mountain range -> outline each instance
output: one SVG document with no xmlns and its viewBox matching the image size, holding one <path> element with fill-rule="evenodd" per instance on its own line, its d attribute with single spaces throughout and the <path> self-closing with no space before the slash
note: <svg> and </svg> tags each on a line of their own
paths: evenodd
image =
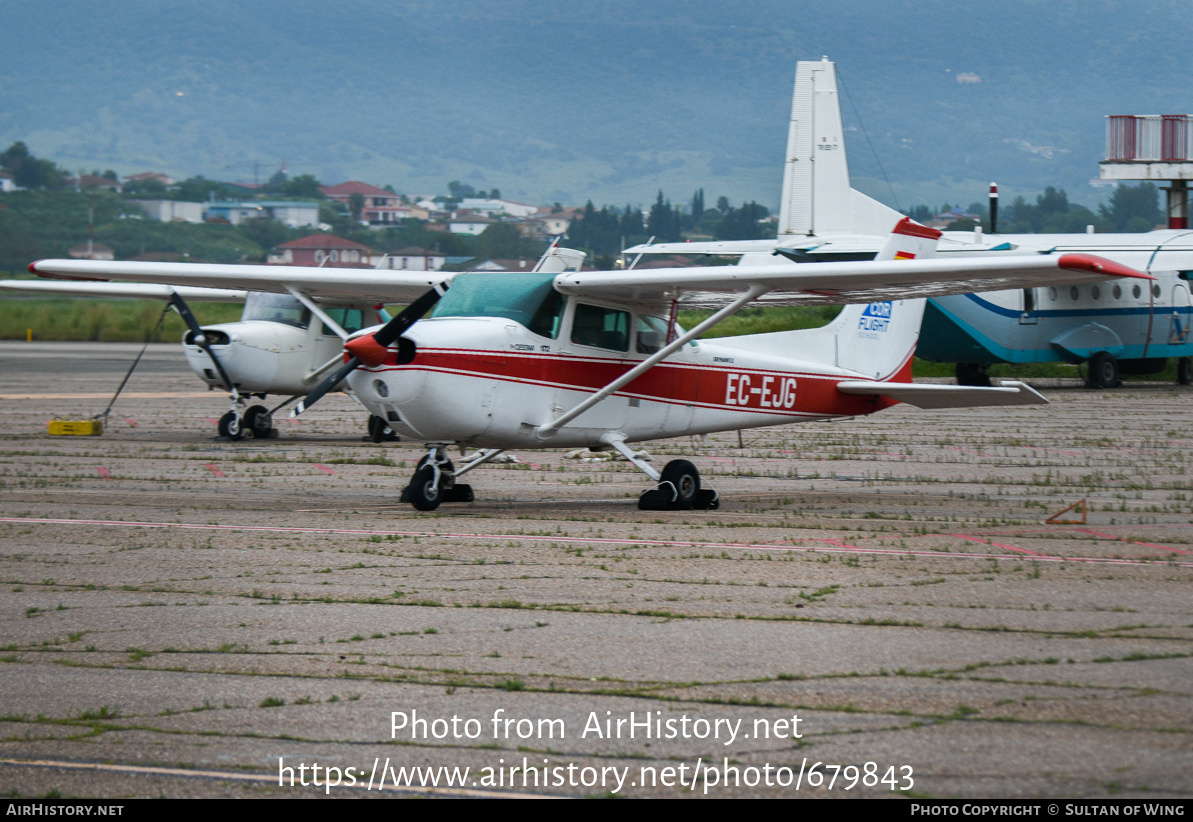
<svg viewBox="0 0 1193 822">
<path fill-rule="evenodd" d="M 242 181 L 266 178 L 284 164 L 290 174 L 312 173 L 327 184 L 355 178 L 410 193 L 440 193 L 452 179 L 528 202 L 649 204 L 660 189 L 679 203 L 703 187 L 708 195 L 777 206 L 795 61 L 829 56 L 838 66 L 851 167 L 857 187 L 894 206 L 981 201 L 990 180 L 1029 197 L 1049 185 L 1067 189 L 1071 200 L 1093 205 L 1107 193 L 1090 185 L 1104 146 L 1104 115 L 1186 113 L 1193 106 L 1184 61 L 1193 23 L 1188 4 L 1174 0 L 1005 0 L 981 5 L 929 0 L 743 0 L 730 4 L 708 0 L 572 0 L 564 5 L 515 0 L 286 0 L 208 0 L 200 5 L 166 0 L 49 0 L 6 5 L 0 41 L 0 145 L 23 139 L 34 153 L 73 171 L 112 168 L 124 175 L 148 170 Z"/>
</svg>

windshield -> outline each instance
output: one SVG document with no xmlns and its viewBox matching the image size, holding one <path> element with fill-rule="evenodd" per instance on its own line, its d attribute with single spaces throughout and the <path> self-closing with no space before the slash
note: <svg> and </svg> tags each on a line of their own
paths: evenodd
<svg viewBox="0 0 1193 822">
<path fill-rule="evenodd" d="M 252 320 L 276 322 L 303 329 L 309 328 L 311 312 L 296 299 L 288 295 L 258 292 L 250 292 L 246 299 L 242 320 L 247 321 Z"/>
<path fill-rule="evenodd" d="M 491 274 L 463 274 L 454 278 L 446 295 L 440 300 L 431 316 L 435 318 L 448 317 L 494 317 L 513 320 L 537 334 L 554 339 L 557 335 L 565 301 L 562 295 L 555 291 L 552 284 L 556 275 L 549 273 L 495 273 Z"/>
</svg>

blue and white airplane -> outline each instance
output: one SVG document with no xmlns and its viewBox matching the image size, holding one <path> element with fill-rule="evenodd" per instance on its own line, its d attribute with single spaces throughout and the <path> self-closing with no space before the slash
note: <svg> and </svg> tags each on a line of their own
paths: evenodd
<svg viewBox="0 0 1193 822">
<path fill-rule="evenodd" d="M 1057 255 L 1073 252 L 1096 254 L 1156 276 L 1151 284 L 1119 281 L 1062 288 L 1035 288 L 933 298 L 928 301 L 916 355 L 930 361 L 955 363 L 959 384 L 989 385 L 985 370 L 993 363 L 1088 362 L 1088 386 L 1106 388 L 1120 385 L 1119 374 L 1159 373 L 1171 357 L 1178 358 L 1178 383 L 1193 384 L 1193 306 L 1189 279 L 1193 274 L 1193 231 L 1172 229 L 1133 234 L 985 235 L 980 230 L 943 233 L 936 255 Z M 626 256 L 641 253 L 741 255 L 741 264 L 755 265 L 766 262 L 869 259 L 882 247 L 889 226 L 902 215 L 850 187 L 834 64 L 826 59 L 798 62 L 787 147 L 777 240 L 657 244 L 626 249 Z"/>
</svg>

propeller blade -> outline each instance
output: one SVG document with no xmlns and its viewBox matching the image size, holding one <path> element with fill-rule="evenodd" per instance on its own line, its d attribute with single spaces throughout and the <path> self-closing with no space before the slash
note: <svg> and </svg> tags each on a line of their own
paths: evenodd
<svg viewBox="0 0 1193 822">
<path fill-rule="evenodd" d="M 349 373 L 362 363 L 358 358 L 352 357 L 344 364 L 323 381 L 291 410 L 290 417 L 294 419 L 328 393 L 336 388 L 340 382 L 347 377 Z"/>
<path fill-rule="evenodd" d="M 447 284 L 439 284 L 414 301 L 372 335 L 358 337 L 345 344 L 344 349 L 352 355 L 348 361 L 321 383 L 292 409 L 289 416 L 294 419 L 332 390 L 354 370 L 362 364 L 373 366 L 380 365 L 384 360 L 388 347 L 439 301 L 447 289 Z"/>
<path fill-rule="evenodd" d="M 413 302 L 382 327 L 373 337 L 379 345 L 387 347 L 397 340 L 400 336 L 438 302 L 447 289 L 447 285 L 443 284 L 430 290 Z"/>
<path fill-rule="evenodd" d="M 229 393 L 234 391 L 231 381 L 223 367 L 214 354 L 202 330 L 188 305 L 178 293 L 172 293 L 170 299 L 177 312 L 182 318 L 192 333 L 192 341 L 206 352 Z"/>
</svg>

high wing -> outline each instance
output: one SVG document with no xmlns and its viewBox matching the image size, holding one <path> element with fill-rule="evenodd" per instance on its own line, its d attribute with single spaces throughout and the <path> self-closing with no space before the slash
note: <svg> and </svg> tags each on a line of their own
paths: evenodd
<svg viewBox="0 0 1193 822">
<path fill-rule="evenodd" d="M 763 240 L 680 242 L 641 244 L 625 249 L 622 253 L 627 257 L 638 254 L 693 255 L 735 256 L 751 253 L 764 253 L 773 251 L 777 245 L 774 239 Z M 877 245 L 881 245 L 880 237 Z"/>
<path fill-rule="evenodd" d="M 1050 285 L 1072 285 L 1122 277 L 1150 280 L 1155 278 L 1121 264 L 1089 254 L 1072 253 L 1056 256 L 1011 256 L 995 258 L 919 259 L 755 266 L 727 266 L 636 270 L 561 274 L 555 280 L 555 288 L 565 294 L 650 303 L 688 298 L 706 301 L 713 291 L 723 297 L 757 286 L 770 291 L 759 303 L 810 304 L 843 304 L 937 296 Z"/>
<path fill-rule="evenodd" d="M 213 288 L 201 288 L 142 283 L 72 282 L 45 282 L 33 280 L 0 280 L 0 290 L 43 295 L 49 297 L 66 296 L 159 299 L 167 300 L 175 293 L 188 302 L 220 302 L 235 303 L 244 302 L 248 292 L 244 290 Z"/>
<path fill-rule="evenodd" d="M 286 293 L 289 286 L 317 299 L 388 303 L 410 302 L 435 285 L 450 280 L 451 274 L 435 272 L 392 271 L 369 269 L 334 269 L 292 266 L 138 262 L 53 259 L 34 262 L 29 267 L 30 271 L 44 277 L 59 279 L 105 281 L 113 279 L 166 285 Z"/>
<path fill-rule="evenodd" d="M 885 235 L 834 235 L 829 237 L 812 238 L 791 236 L 777 239 L 724 241 L 678 242 L 642 244 L 625 249 L 623 255 L 627 258 L 638 254 L 657 255 L 680 255 L 741 256 L 765 253 L 786 254 L 801 261 L 849 257 L 854 258 L 872 258 L 884 245 Z"/>
</svg>

